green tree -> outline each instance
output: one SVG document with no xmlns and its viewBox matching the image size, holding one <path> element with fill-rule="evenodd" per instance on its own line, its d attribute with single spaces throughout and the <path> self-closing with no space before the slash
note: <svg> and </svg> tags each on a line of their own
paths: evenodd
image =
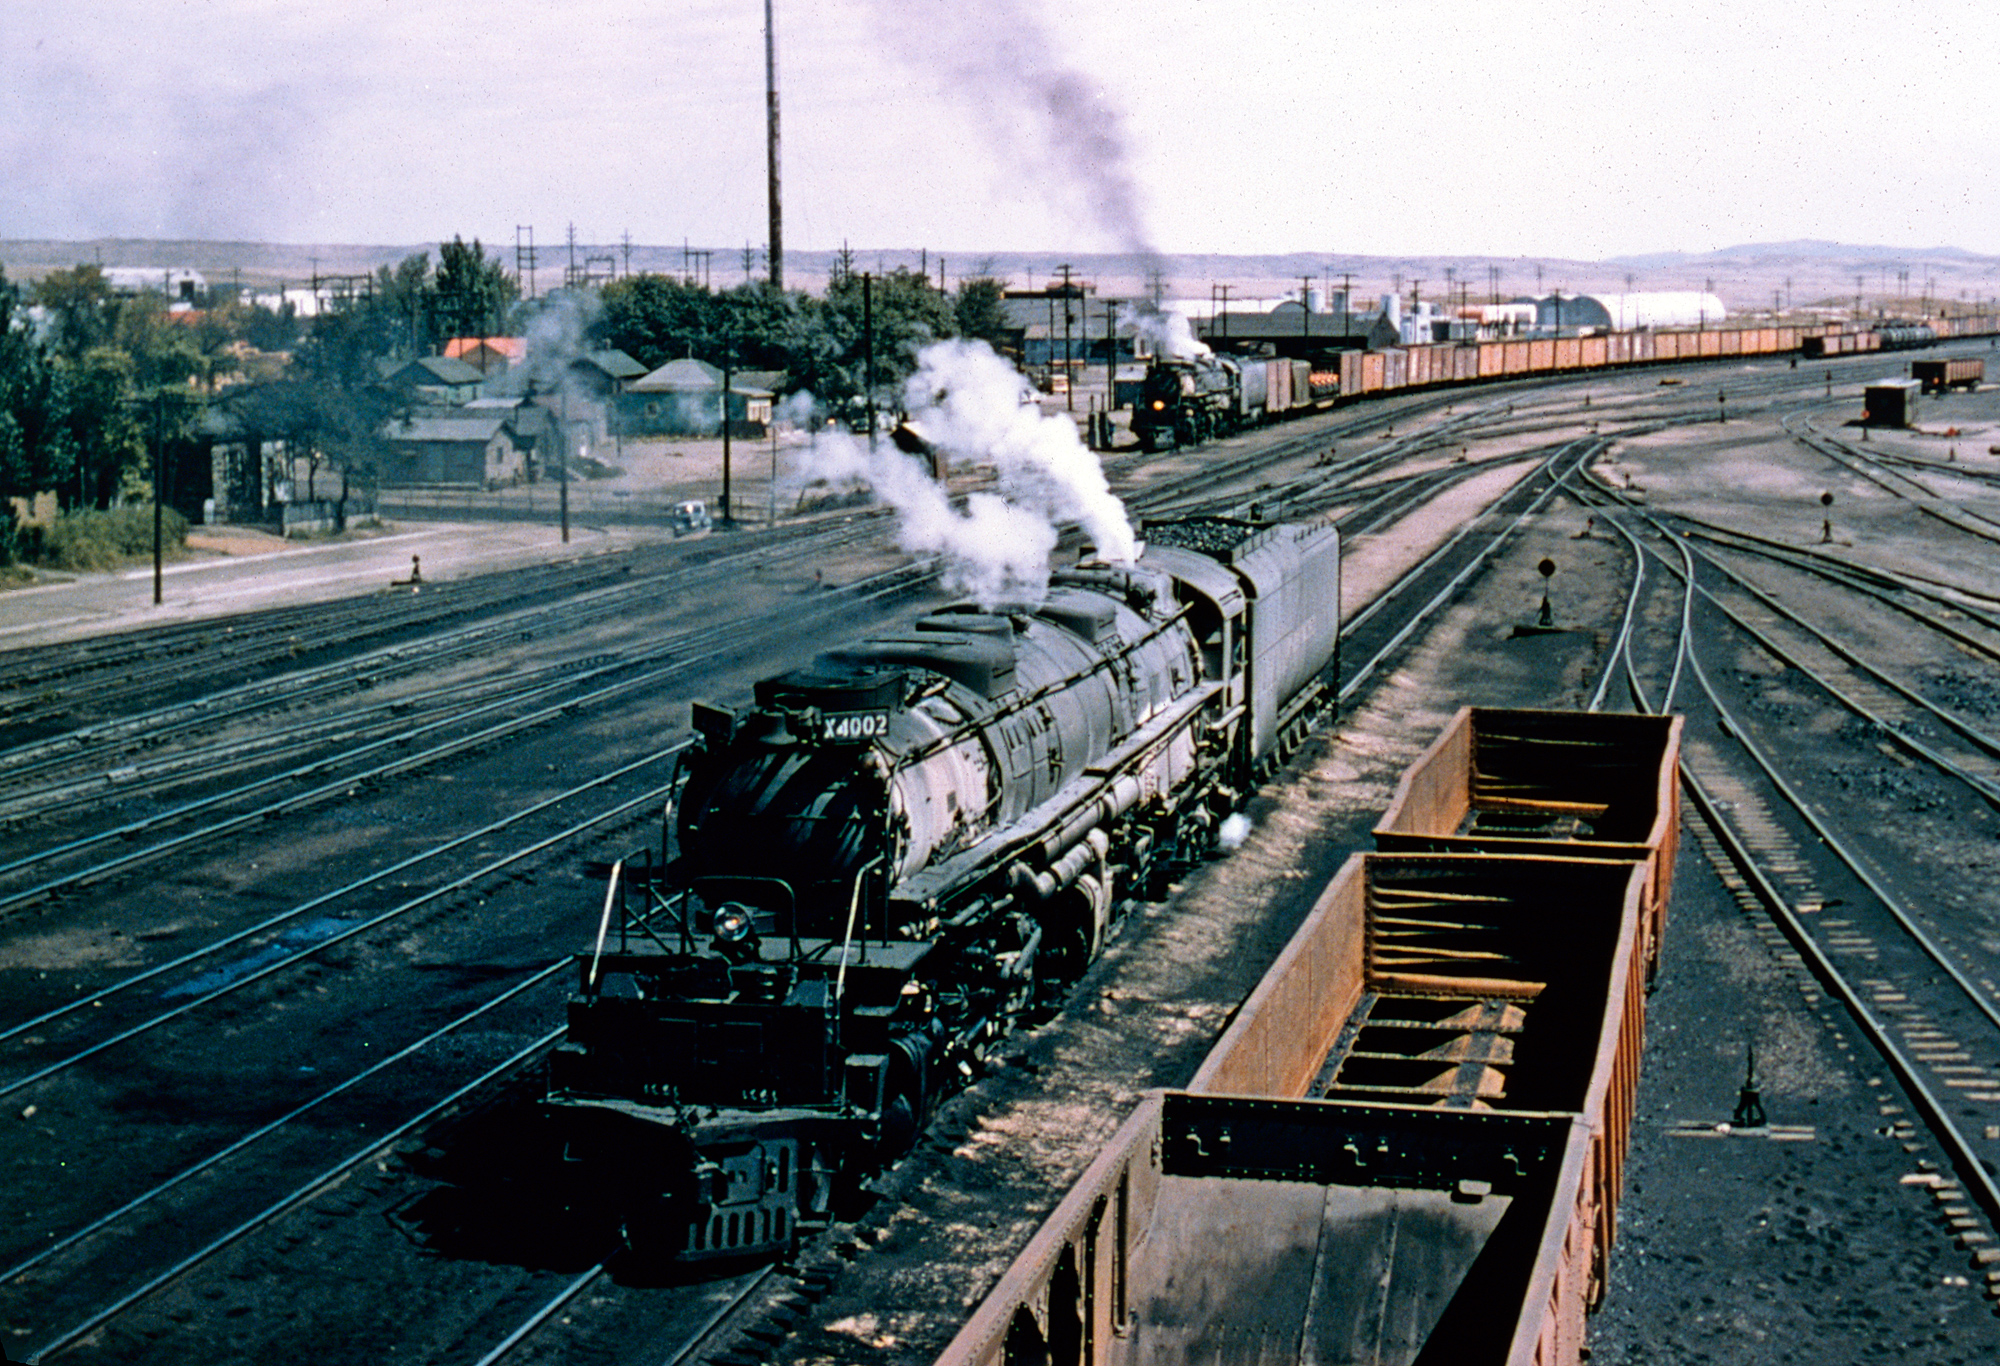
<svg viewBox="0 0 2000 1366">
<path fill-rule="evenodd" d="M 1004 283 L 988 275 L 962 280 L 953 303 L 954 320 L 958 336 L 985 341 L 997 351 L 1009 342 L 1012 330 L 1003 307 Z"/>
<path fill-rule="evenodd" d="M 196 330 L 196 314 L 172 314 L 164 294 L 147 291 L 119 304 L 112 321 L 109 345 L 129 357 L 132 363 L 132 383 L 135 390 L 181 384 L 214 373 L 208 356 L 204 356 Z"/>
<path fill-rule="evenodd" d="M 74 456 L 75 498 L 64 497 L 73 506 L 104 509 L 115 505 L 136 479 L 144 477 L 147 464 L 146 435 L 134 406 L 136 369 L 131 355 L 112 346 L 92 347 L 74 361 L 59 356 L 56 361 L 58 384 L 58 416 L 64 441 Z"/>
<path fill-rule="evenodd" d="M 0 272 L 0 498 L 73 488 L 74 453 L 61 424 L 61 387 L 52 363 L 44 348 L 35 341 L 17 310 L 19 294 Z M 0 532 L 12 532 L 12 521 L 0 511 Z"/>
<path fill-rule="evenodd" d="M 794 380 L 831 406 L 864 401 L 868 354 L 866 319 L 872 316 L 873 371 L 878 405 L 889 405 L 915 367 L 917 352 L 928 343 L 956 335 L 956 321 L 952 301 L 923 275 L 901 268 L 880 278 L 848 273 L 831 283 L 825 300 L 807 329 L 806 344 L 793 371 Z"/>
<path fill-rule="evenodd" d="M 602 289 L 601 308 L 591 328 L 592 336 L 603 345 L 621 349 L 649 369 L 707 350 L 716 331 L 719 311 L 714 294 L 706 288 L 661 274 L 643 273 L 612 281 Z"/>
<path fill-rule="evenodd" d="M 451 242 L 439 244 L 440 261 L 432 287 L 433 315 L 440 334 L 447 337 L 503 335 L 508 308 L 518 297 L 518 286 L 495 259 L 488 259 L 477 237 L 469 246 L 456 236 Z"/>
<path fill-rule="evenodd" d="M 50 271 L 35 288 L 35 301 L 53 314 L 56 352 L 74 362 L 89 348 L 107 343 L 115 324 L 115 306 L 110 288 L 101 268 L 94 264 L 79 264 L 72 269 Z"/>
<path fill-rule="evenodd" d="M 719 366 L 726 362 L 738 369 L 789 369 L 811 315 L 802 295 L 773 292 L 763 285 L 749 284 L 719 293 L 672 277 L 648 273 L 607 283 L 589 336 L 599 344 L 623 350 L 651 369 L 675 359 L 691 356 Z"/>
</svg>

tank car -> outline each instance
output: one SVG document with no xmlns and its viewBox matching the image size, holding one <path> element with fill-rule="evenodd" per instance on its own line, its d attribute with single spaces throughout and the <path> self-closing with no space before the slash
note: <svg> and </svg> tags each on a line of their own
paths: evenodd
<svg viewBox="0 0 2000 1366">
<path fill-rule="evenodd" d="M 1130 567 L 1088 562 L 1056 573 L 1042 603 L 996 611 L 961 602 L 919 617 L 906 629 L 829 650 L 808 667 L 760 682 L 745 714 L 700 705 L 676 813 L 677 852 L 613 867 L 595 948 L 579 957 L 567 1039 L 552 1059 L 547 1104 L 577 1175 L 622 1206 L 629 1244 L 653 1257 L 688 1261 L 782 1252 L 803 1220 L 825 1214 L 836 1187 L 902 1151 L 936 1102 L 971 1076 L 988 1044 L 1077 978 L 1102 946 L 1117 910 L 1209 844 L 1215 822 L 1332 701 L 1337 673 L 1339 546 L 1330 526 L 1251 526 L 1209 517 L 1147 527 L 1145 553 Z"/>
</svg>

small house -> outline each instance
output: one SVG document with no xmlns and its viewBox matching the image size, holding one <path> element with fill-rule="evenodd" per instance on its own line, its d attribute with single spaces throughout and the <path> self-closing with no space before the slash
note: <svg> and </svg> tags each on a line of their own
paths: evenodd
<svg viewBox="0 0 2000 1366">
<path fill-rule="evenodd" d="M 514 427 L 512 410 L 488 409 L 434 413 L 419 410 L 407 418 L 392 419 L 382 432 L 385 449 L 380 468 L 381 486 L 433 485 L 496 486 L 530 479 L 536 467 L 536 437 Z"/>
<path fill-rule="evenodd" d="M 463 361 L 448 357 L 420 357 L 390 369 L 385 377 L 389 383 L 410 391 L 420 399 L 456 405 L 461 405 L 479 397 L 484 377 L 481 372 Z"/>
<path fill-rule="evenodd" d="M 718 367 L 692 357 L 671 362 L 627 385 L 619 402 L 622 430 L 626 435 L 715 436 L 721 432 L 723 401 L 723 374 Z M 743 373 L 730 375 L 728 411 L 732 435 L 752 437 L 763 436 L 769 427 L 774 394 L 770 389 L 750 384 Z"/>
</svg>

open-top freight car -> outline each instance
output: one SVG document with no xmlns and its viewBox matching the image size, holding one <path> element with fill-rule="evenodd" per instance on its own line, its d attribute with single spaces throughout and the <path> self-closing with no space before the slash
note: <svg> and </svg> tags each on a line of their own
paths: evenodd
<svg viewBox="0 0 2000 1366">
<path fill-rule="evenodd" d="M 1185 1090 L 1150 1096 L 1065 1199 L 940 1359 L 941 1366 L 995 1366 L 1008 1361 L 1138 1364 L 1170 1361 L 1571 1364 L 1580 1358 L 1585 1309 L 1601 1293 L 1643 1036 L 1640 866 L 1507 855 L 1371 855 L 1350 858 Z"/>
<path fill-rule="evenodd" d="M 1707 327 L 1413 344 L 1372 351 L 1350 350 L 1323 353 L 1311 362 L 1277 357 L 1219 356 L 1156 359 L 1146 373 L 1132 419 L 1133 430 L 1145 450 L 1193 444 L 1259 423 L 1354 400 L 1449 385 L 1572 374 L 1645 365 L 1773 356 L 1832 357 L 1929 346 L 1939 341 L 2000 332 L 2000 318 L 1985 314 L 1858 327 L 1838 324 Z"/>
<path fill-rule="evenodd" d="M 1424 754 L 1406 772 L 1374 832 L 1375 846 L 1383 851 L 1533 853 L 1640 863 L 1647 869 L 1645 953 L 1649 977 L 1656 967 L 1679 842 L 1678 764 L 1684 719 L 1676 716 L 1463 707 Z"/>
<path fill-rule="evenodd" d="M 1976 390 L 1984 381 L 1985 359 L 1976 357 L 1949 357 L 1949 358 L 1916 360 L 1911 363 L 1911 378 L 1919 381 L 1925 394 L 1942 394 L 1953 388 L 1962 388 L 1968 391 Z"/>
</svg>

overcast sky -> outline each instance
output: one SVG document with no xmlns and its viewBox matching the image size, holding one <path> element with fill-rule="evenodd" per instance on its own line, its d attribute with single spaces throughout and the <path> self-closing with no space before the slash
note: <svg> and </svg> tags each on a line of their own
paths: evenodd
<svg viewBox="0 0 2000 1366">
<path fill-rule="evenodd" d="M 1082 251 L 1148 246 L 1167 252 L 1532 255 L 1583 258 L 1805 238 L 2000 253 L 2000 4 L 1993 0 L 1610 0 L 1255 0 L 813 0 L 777 0 L 787 246 Z M 461 234 L 510 245 L 519 223 L 553 246 L 573 221 L 582 240 L 734 246 L 765 239 L 762 0 L 0 0 L 0 238 L 131 236 L 402 244 Z"/>
</svg>

